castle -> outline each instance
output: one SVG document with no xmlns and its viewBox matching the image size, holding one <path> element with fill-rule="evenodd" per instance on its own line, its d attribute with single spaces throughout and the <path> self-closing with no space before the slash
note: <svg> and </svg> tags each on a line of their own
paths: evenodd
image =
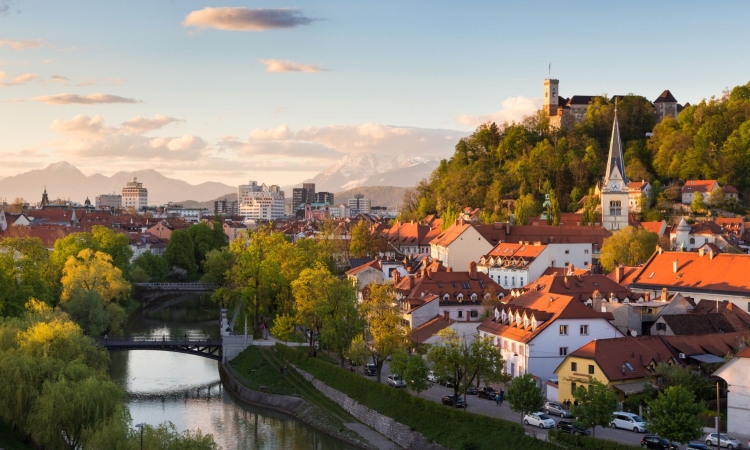
<svg viewBox="0 0 750 450">
<path fill-rule="evenodd" d="M 597 96 L 589 95 L 574 95 L 567 99 L 559 95 L 559 80 L 550 78 L 543 81 L 544 88 L 543 109 L 549 116 L 552 126 L 556 128 L 571 126 L 584 121 L 589 103 Z M 676 117 L 683 108 L 669 90 L 664 90 L 651 104 L 654 109 L 657 123 L 669 115 Z M 623 96 L 614 96 L 613 98 L 620 98 Z M 686 103 L 685 107 L 690 105 Z"/>
</svg>

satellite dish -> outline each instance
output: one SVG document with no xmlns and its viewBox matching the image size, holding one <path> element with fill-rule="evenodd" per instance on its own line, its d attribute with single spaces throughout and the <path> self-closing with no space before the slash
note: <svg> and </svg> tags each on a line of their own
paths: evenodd
<svg viewBox="0 0 750 450">
<path fill-rule="evenodd" d="M 630 333 L 632 337 L 636 337 L 637 336 L 637 332 L 635 330 L 631 330 Z"/>
</svg>

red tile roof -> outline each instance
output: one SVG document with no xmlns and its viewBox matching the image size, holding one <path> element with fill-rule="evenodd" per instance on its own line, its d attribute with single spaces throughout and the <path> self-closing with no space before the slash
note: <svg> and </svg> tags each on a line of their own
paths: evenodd
<svg viewBox="0 0 750 450">
<path fill-rule="evenodd" d="M 663 228 L 666 233 L 667 227 L 663 221 L 651 221 L 647 222 L 642 222 L 640 223 L 643 228 L 656 234 L 660 236 Z"/>
<path fill-rule="evenodd" d="M 604 298 L 610 298 L 612 295 L 622 301 L 625 297 L 632 298 L 632 294 L 630 290 L 607 276 L 600 274 L 585 273 L 580 275 L 559 275 L 555 274 L 542 276 L 535 281 L 523 287 L 524 291 L 566 295 L 571 296 L 581 301 L 585 301 L 592 297 L 597 290 Z"/>
<path fill-rule="evenodd" d="M 481 304 L 484 294 L 508 296 L 509 292 L 496 283 L 486 273 L 478 272 L 472 277 L 469 272 L 462 272 L 448 271 L 438 262 L 434 262 L 411 277 L 402 277 L 395 286 L 396 290 L 406 298 L 415 299 L 420 299 L 430 294 L 439 295 L 441 305 L 472 304 Z M 477 298 L 473 303 L 471 299 L 472 294 L 476 294 Z M 464 299 L 459 303 L 458 298 L 460 293 Z M 447 301 L 445 295 L 448 295 Z"/>
<path fill-rule="evenodd" d="M 744 331 L 740 332 L 711 334 L 698 336 L 662 336 L 662 339 L 672 348 L 674 353 L 683 353 L 688 356 L 695 355 L 710 354 L 722 357 L 742 345 L 750 338 L 750 331 Z"/>
<path fill-rule="evenodd" d="M 346 275 L 355 275 L 368 269 L 372 268 L 380 271 L 382 269 L 380 261 L 376 259 L 374 259 L 367 263 L 358 266 L 351 269 L 346 272 Z"/>
<path fill-rule="evenodd" d="M 711 192 L 711 189 L 717 184 L 716 180 L 687 180 L 685 184 L 682 188 L 682 193 L 691 193 L 696 192 L 707 193 Z"/>
<path fill-rule="evenodd" d="M 664 90 L 654 102 L 655 103 L 662 103 L 666 102 L 673 103 L 677 103 L 677 101 L 674 97 L 669 90 Z"/>
<path fill-rule="evenodd" d="M 593 359 L 597 364 L 610 382 L 648 377 L 653 374 L 647 369 L 651 363 L 655 365 L 661 362 L 666 362 L 674 358 L 670 350 L 658 336 L 640 336 L 638 337 L 630 337 L 603 339 L 594 340 L 571 353 L 570 356 Z"/>
<path fill-rule="evenodd" d="M 439 332 L 441 330 L 448 327 L 457 321 L 453 319 L 447 318 L 443 316 L 437 316 L 411 331 L 411 336 L 412 341 L 418 344 L 423 342 Z"/>
</svg>

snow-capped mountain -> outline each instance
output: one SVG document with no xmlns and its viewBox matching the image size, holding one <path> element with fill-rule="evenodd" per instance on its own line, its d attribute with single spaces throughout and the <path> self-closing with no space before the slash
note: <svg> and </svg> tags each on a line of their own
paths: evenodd
<svg viewBox="0 0 750 450">
<path fill-rule="evenodd" d="M 340 161 L 306 182 L 312 182 L 316 184 L 316 191 L 322 191 L 337 192 L 359 186 L 385 186 L 412 187 L 424 178 L 428 177 L 437 166 L 439 162 L 426 157 L 401 155 L 391 158 L 379 159 L 374 153 L 350 153 Z"/>
</svg>

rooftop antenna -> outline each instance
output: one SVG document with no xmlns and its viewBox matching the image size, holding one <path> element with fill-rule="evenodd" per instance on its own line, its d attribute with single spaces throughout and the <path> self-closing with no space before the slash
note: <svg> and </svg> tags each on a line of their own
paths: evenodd
<svg viewBox="0 0 750 450">
<path fill-rule="evenodd" d="M 552 79 L 551 78 L 551 63 L 550 61 L 548 68 L 548 78 Z"/>
</svg>

